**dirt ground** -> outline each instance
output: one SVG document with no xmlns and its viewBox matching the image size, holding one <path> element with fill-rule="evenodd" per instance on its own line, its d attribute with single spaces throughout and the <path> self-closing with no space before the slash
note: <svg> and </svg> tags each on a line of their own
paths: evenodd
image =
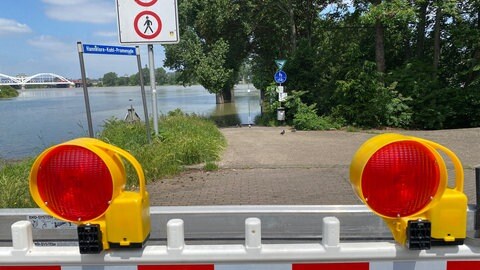
<svg viewBox="0 0 480 270">
<path fill-rule="evenodd" d="M 480 162 L 480 128 L 432 131 L 362 131 L 358 132 L 336 131 L 298 131 L 294 132 L 287 128 L 277 127 L 244 127 L 225 128 L 221 130 L 227 140 L 228 144 L 219 163 L 219 171 L 205 172 L 199 169 L 191 169 L 174 178 L 161 180 L 146 186 L 150 194 L 151 205 L 161 206 L 208 205 L 314 205 L 324 204 L 333 205 L 357 204 L 361 203 L 354 193 L 349 181 L 349 168 L 352 157 L 362 143 L 373 136 L 383 132 L 393 132 L 416 136 L 435 141 L 453 150 L 463 163 L 465 175 L 464 190 L 472 204 L 475 200 L 475 182 L 474 169 Z"/>
</svg>

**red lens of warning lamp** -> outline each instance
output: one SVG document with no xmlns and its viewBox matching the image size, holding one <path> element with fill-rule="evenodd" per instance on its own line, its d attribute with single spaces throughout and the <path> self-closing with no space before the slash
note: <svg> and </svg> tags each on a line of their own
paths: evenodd
<svg viewBox="0 0 480 270">
<path fill-rule="evenodd" d="M 143 246 L 150 232 L 149 198 L 145 188 L 145 182 L 143 170 L 137 160 L 126 151 L 98 140 L 89 138 L 80 138 L 49 148 L 38 156 L 32 167 L 30 175 L 30 192 L 35 202 L 49 214 L 58 219 L 76 223 L 78 226 L 80 253 L 97 253 L 112 246 L 125 247 L 132 247 Z M 139 191 L 126 191 L 125 187 L 127 174 L 122 160 L 128 160 L 137 173 L 139 184 Z"/>
<path fill-rule="evenodd" d="M 466 229 L 466 212 L 467 200 L 463 190 L 463 169 L 456 155 L 448 149 L 434 142 L 414 137 L 397 134 L 383 134 L 372 138 L 363 144 L 354 156 L 350 169 L 350 177 L 353 188 L 361 200 L 373 211 L 384 219 L 392 232 L 395 240 L 414 249 L 425 249 L 430 247 L 430 239 L 443 243 L 457 243 L 465 239 Z M 448 174 L 445 162 L 437 150 L 443 151 L 450 159 L 454 165 L 456 188 L 447 188 Z M 414 235 L 428 232 L 428 235 Z M 444 215 L 447 211 L 451 216 Z M 428 243 L 424 242 L 428 238 Z"/>
<path fill-rule="evenodd" d="M 430 203 L 437 192 L 440 184 L 440 171 L 435 157 L 430 150 L 419 142 L 409 141 L 402 141 L 389 144 L 383 147 L 373 154 L 365 166 L 362 176 L 362 193 L 369 206 L 376 212 L 384 216 L 391 217 L 402 217 L 411 215 L 419 212 L 423 209 Z M 422 178 L 422 182 L 417 180 Z"/>
<path fill-rule="evenodd" d="M 106 212 L 113 195 L 113 185 L 112 176 L 105 162 L 94 153 L 86 148 L 72 145 L 68 145 L 58 147 L 49 152 L 40 162 L 37 178 L 37 182 L 38 192 L 42 200 L 52 212 L 68 220 L 74 221 L 91 220 L 97 218 Z"/>
</svg>

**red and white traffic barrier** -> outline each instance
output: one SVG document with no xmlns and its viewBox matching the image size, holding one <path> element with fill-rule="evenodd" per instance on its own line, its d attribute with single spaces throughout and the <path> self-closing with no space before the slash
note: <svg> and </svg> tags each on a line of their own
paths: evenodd
<svg viewBox="0 0 480 270">
<path fill-rule="evenodd" d="M 0 247 L 0 270 L 21 270 L 25 269 L 42 270 L 158 270 L 293 270 L 397 270 L 455 270 L 480 269 L 480 248 L 466 244 L 458 246 L 443 246 L 421 251 L 409 250 L 393 242 L 369 242 L 358 241 L 347 243 L 340 242 L 340 221 L 334 217 L 325 217 L 323 221 L 323 238 L 320 243 L 278 244 L 262 244 L 261 220 L 257 218 L 248 218 L 245 222 L 245 244 L 211 245 L 185 245 L 183 220 L 177 219 L 170 220 L 167 225 L 167 233 L 168 237 L 166 245 L 148 245 L 142 249 L 113 249 L 97 254 L 80 254 L 77 247 L 38 247 L 33 245 L 32 226 L 29 221 L 20 221 L 12 225 L 12 247 Z"/>
</svg>

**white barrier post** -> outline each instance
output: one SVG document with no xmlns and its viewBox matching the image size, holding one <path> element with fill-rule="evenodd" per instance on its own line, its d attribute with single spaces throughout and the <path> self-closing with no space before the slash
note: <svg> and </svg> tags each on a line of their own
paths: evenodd
<svg viewBox="0 0 480 270">
<path fill-rule="evenodd" d="M 259 218 L 247 218 L 245 221 L 245 246 L 247 250 L 250 249 L 260 249 L 262 245 L 261 240 L 261 222 Z"/>
<path fill-rule="evenodd" d="M 20 253 L 25 253 L 29 251 L 33 246 L 32 226 L 31 222 L 25 220 L 16 222 L 11 226 L 12 236 L 13 251 Z"/>
<path fill-rule="evenodd" d="M 172 219 L 168 221 L 167 226 L 167 246 L 168 250 L 181 250 L 183 249 L 185 244 L 184 237 L 184 223 L 182 219 Z"/>
<path fill-rule="evenodd" d="M 323 244 L 325 248 L 338 248 L 340 243 L 340 222 L 338 218 L 334 217 L 326 217 L 324 218 L 323 219 L 323 227 L 322 244 Z"/>
</svg>

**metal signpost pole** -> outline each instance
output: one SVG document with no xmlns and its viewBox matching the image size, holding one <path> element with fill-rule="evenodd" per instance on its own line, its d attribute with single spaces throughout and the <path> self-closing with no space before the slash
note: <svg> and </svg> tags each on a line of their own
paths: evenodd
<svg viewBox="0 0 480 270">
<path fill-rule="evenodd" d="M 154 57 L 153 46 L 152 44 L 148 44 L 148 53 L 150 72 L 150 84 L 152 92 L 152 101 L 153 121 L 155 135 L 158 135 L 158 113 L 157 108 L 156 87 L 155 76 Z"/>
<path fill-rule="evenodd" d="M 151 143 L 150 125 L 149 124 L 148 111 L 147 107 L 145 90 L 144 81 L 142 70 L 141 60 L 140 55 L 139 46 L 136 46 L 136 53 L 138 69 L 139 71 L 140 83 L 142 98 L 143 106 L 144 110 L 145 122 L 147 138 L 148 143 Z"/>
<path fill-rule="evenodd" d="M 137 44 L 148 44 L 148 54 L 150 70 L 150 82 L 152 93 L 152 106 L 154 134 L 158 136 L 158 116 L 155 77 L 153 44 L 174 44 L 179 42 L 178 11 L 177 0 L 164 0 L 160 1 L 154 0 L 116 0 L 119 39 L 120 43 Z"/>
<path fill-rule="evenodd" d="M 94 139 L 94 136 L 90 106 L 89 99 L 86 76 L 85 67 L 83 55 L 83 46 L 81 42 L 77 42 L 77 46 L 79 54 L 80 65 L 81 71 L 82 80 L 84 95 L 86 109 L 87 119 L 88 124 L 89 136 Z"/>
</svg>

